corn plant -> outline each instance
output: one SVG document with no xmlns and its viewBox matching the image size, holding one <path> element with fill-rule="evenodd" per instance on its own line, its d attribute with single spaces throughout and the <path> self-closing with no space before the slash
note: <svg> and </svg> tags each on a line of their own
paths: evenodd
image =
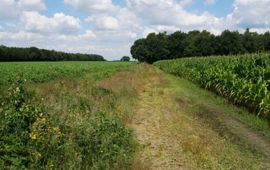
<svg viewBox="0 0 270 170">
<path fill-rule="evenodd" d="M 202 87 L 212 91 L 226 98 L 235 104 L 241 105 L 246 107 L 259 116 L 270 120 L 270 65 L 269 67 L 270 59 L 270 54 L 258 54 L 256 55 L 226 56 L 220 56 L 204 58 L 189 58 L 156 62 L 155 65 L 161 69 L 167 72 L 187 79 L 198 84 Z"/>
</svg>

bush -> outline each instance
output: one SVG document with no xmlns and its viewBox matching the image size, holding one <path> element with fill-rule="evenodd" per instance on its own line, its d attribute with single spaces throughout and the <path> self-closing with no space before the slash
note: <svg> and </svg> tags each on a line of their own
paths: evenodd
<svg viewBox="0 0 270 170">
<path fill-rule="evenodd" d="M 0 111 L 0 168 L 9 168 L 14 169 L 20 168 L 24 169 L 28 164 L 30 160 L 30 156 L 28 152 L 27 146 L 30 138 L 29 135 L 32 125 L 35 121 L 37 116 L 42 115 L 41 109 L 37 107 L 33 107 L 27 100 L 27 96 L 25 93 L 20 81 L 17 81 L 9 90 L 8 96 L 3 98 L 1 102 Z"/>
<path fill-rule="evenodd" d="M 113 167 L 120 167 L 126 169 L 128 165 L 132 162 L 133 157 L 132 157 L 135 150 L 135 143 L 133 139 L 132 132 L 123 125 L 120 120 L 114 117 L 108 115 L 104 113 L 99 113 L 101 114 L 96 115 L 95 119 L 92 120 L 92 125 L 93 129 L 90 133 L 91 142 L 87 151 L 92 153 L 90 157 L 92 164 L 93 168 L 98 169 L 110 169 Z"/>
</svg>

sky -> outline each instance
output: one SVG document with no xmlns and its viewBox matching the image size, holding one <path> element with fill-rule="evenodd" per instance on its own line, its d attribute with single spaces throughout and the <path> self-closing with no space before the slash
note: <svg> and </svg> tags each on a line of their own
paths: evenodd
<svg viewBox="0 0 270 170">
<path fill-rule="evenodd" d="M 40 48 L 51 49 L 68 52 L 90 53 L 101 54 L 108 60 L 116 60 L 125 55 L 130 56 L 130 48 L 135 40 L 146 36 L 151 32 L 166 32 L 171 33 L 176 31 L 207 30 L 215 34 L 220 34 L 224 29 L 243 31 L 247 28 L 262 33 L 270 30 L 270 0 L 0 0 L 0 44 L 8 46 L 28 47 L 33 46 Z"/>
</svg>

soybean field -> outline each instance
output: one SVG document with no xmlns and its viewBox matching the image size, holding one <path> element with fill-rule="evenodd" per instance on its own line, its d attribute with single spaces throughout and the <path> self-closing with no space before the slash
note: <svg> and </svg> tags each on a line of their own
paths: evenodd
<svg viewBox="0 0 270 170">
<path fill-rule="evenodd" d="M 109 74 L 121 68 L 126 67 L 132 63 L 118 62 L 5 62 L 0 63 L 0 85 L 8 85 L 12 83 L 18 79 L 25 80 L 31 82 L 44 82 L 55 79 L 61 77 L 71 77 L 75 78 L 81 77 L 87 73 L 94 74 L 98 77 L 98 76 L 102 77 L 103 74 Z M 98 70 L 102 70 L 102 72 L 97 72 Z"/>
</svg>

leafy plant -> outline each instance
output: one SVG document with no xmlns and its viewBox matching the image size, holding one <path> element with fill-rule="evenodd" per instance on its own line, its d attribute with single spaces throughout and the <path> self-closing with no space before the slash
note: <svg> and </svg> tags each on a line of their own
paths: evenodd
<svg viewBox="0 0 270 170">
<path fill-rule="evenodd" d="M 30 161 L 30 157 L 27 146 L 30 139 L 29 134 L 31 130 L 31 126 L 39 115 L 43 115 L 41 109 L 37 107 L 33 107 L 28 100 L 21 81 L 18 81 L 14 84 L 13 84 L 9 90 L 8 96 L 4 98 L 1 103 L 0 110 L 0 167 L 11 168 L 20 168 L 25 169 Z"/>
<path fill-rule="evenodd" d="M 18 81 L 9 89 L 9 93 L 5 97 L 1 99 L 0 114 L 0 169 L 67 169 L 71 168 L 88 169 L 118 169 L 120 168 L 127 169 L 133 161 L 133 155 L 135 151 L 136 144 L 133 138 L 133 134 L 131 130 L 125 127 L 121 120 L 114 116 L 101 112 L 94 114 L 89 114 L 87 103 L 81 99 L 80 102 L 84 106 L 78 106 L 78 109 L 72 109 L 76 112 L 83 112 L 84 117 L 78 120 L 74 120 L 72 111 L 67 114 L 71 116 L 65 119 L 73 119 L 68 121 L 55 121 L 53 116 L 49 114 L 44 114 L 42 107 L 33 104 L 30 94 L 24 90 L 22 81 Z M 92 92 L 92 95 L 101 96 L 112 92 L 97 88 L 93 89 L 96 93 Z M 73 121 L 71 125 L 69 121 Z"/>
<path fill-rule="evenodd" d="M 220 95 L 225 97 L 232 102 L 246 107 L 259 116 L 266 118 L 270 121 L 270 104 L 269 77 L 270 67 L 266 64 L 270 62 L 270 58 L 268 54 L 264 54 L 260 55 L 248 55 L 225 57 L 196 58 L 191 58 L 156 62 L 155 65 L 167 72 L 186 78 L 196 83 L 205 88 L 215 92 Z"/>
</svg>

